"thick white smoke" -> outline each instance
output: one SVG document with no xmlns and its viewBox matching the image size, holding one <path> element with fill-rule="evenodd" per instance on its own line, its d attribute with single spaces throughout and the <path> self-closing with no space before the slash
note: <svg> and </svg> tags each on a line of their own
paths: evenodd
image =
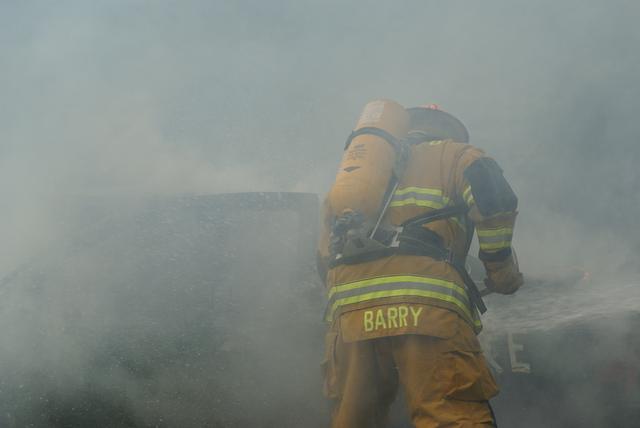
<svg viewBox="0 0 640 428">
<path fill-rule="evenodd" d="M 363 104 L 374 98 L 389 97 L 408 106 L 436 102 L 466 122 L 473 142 L 498 160 L 521 200 L 515 242 L 524 272 L 537 277 L 558 266 L 574 266 L 592 271 L 595 282 L 624 301 L 628 284 L 637 283 L 640 236 L 636 223 L 640 210 L 638 163 L 640 130 L 635 115 L 640 107 L 638 5 L 632 1 L 446 2 L 410 0 L 371 4 L 359 1 L 136 1 L 118 0 L 104 3 L 73 1 L 53 3 L 5 2 L 0 6 L 0 148 L 0 271 L 8 280 L 34 263 L 82 272 L 82 278 L 101 273 L 115 258 L 101 264 L 74 251 L 73 263 L 60 261 L 71 242 L 97 242 L 86 236 L 122 236 L 128 213 L 142 213 L 149 197 L 252 191 L 294 191 L 324 193 L 333 178 L 343 144 Z M 54 369 L 66 392 L 94 383 L 111 385 L 129 385 L 130 395 L 112 401 L 123 409 L 146 395 L 127 373 L 116 370 L 111 377 L 79 378 L 78 372 L 90 372 L 93 355 L 101 350 L 101 338 L 88 335 L 111 330 L 101 325 L 77 326 L 80 345 L 64 333 L 64 342 L 42 336 L 41 324 L 54 329 L 80 317 L 75 311 L 103 313 L 109 326 L 119 316 L 106 310 L 98 286 L 90 296 L 72 284 L 51 296 L 50 317 L 39 318 L 34 290 L 8 286 L 0 290 L 6 304 L 0 310 L 6 326 L 0 349 L 6 370 L 38 378 L 39 370 Z M 15 397 L 24 416 L 37 400 L 50 399 L 49 391 L 29 391 Z M 119 425 L 149 422 L 155 408 L 150 405 Z M 35 424 L 64 426 L 64 421 L 33 420 Z M 171 384 L 173 371 L 167 370 L 158 379 Z M 590 314 L 598 298 L 584 300 Z M 27 271 L 31 283 L 38 283 L 38 272 Z M 186 399 L 176 395 L 171 403 L 182 405 Z M 7 390 L 25 391 L 12 383 Z"/>
</svg>

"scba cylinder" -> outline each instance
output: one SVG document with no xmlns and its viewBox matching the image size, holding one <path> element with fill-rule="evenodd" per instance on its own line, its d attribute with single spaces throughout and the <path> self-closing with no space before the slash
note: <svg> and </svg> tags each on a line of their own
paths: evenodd
<svg viewBox="0 0 640 428">
<path fill-rule="evenodd" d="M 348 211 L 354 211 L 362 214 L 366 219 L 372 219 L 379 211 L 395 165 L 397 148 L 401 140 L 405 138 L 409 128 L 409 115 L 403 106 L 393 101 L 383 99 L 369 102 L 365 107 L 352 134 L 348 140 L 336 178 L 328 196 L 333 215 L 337 217 Z"/>
</svg>

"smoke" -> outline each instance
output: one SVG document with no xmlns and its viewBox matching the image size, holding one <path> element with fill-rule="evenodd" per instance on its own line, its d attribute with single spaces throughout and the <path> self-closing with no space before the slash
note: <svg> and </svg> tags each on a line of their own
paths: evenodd
<svg viewBox="0 0 640 428">
<path fill-rule="evenodd" d="M 636 225 L 640 210 L 638 167 L 640 128 L 634 114 L 640 110 L 638 5 L 632 1 L 444 2 L 409 0 L 372 4 L 356 1 L 115 1 L 105 2 L 4 2 L 0 7 L 0 192 L 2 199 L 0 214 L 0 272 L 8 278 L 32 264 L 83 271 L 58 292 L 46 291 L 53 304 L 40 319 L 34 292 L 14 285 L 0 291 L 7 299 L 2 316 L 8 326 L 2 344 L 3 360 L 17 364 L 26 378 L 55 367 L 61 391 L 75 391 L 86 385 L 77 373 L 90 373 L 93 356 L 103 351 L 100 335 L 108 336 L 114 327 L 100 327 L 99 317 L 82 317 L 73 311 L 95 312 L 113 321 L 121 315 L 116 302 L 100 309 L 100 287 L 117 257 L 96 262 L 103 254 L 91 249 L 91 257 L 52 258 L 80 240 L 93 249 L 90 236 L 103 233 L 121 236 L 128 219 L 146 212 L 153 197 L 251 191 L 288 191 L 324 193 L 333 179 L 344 141 L 364 104 L 373 98 L 388 97 L 408 106 L 436 102 L 468 124 L 472 142 L 497 159 L 520 199 L 520 208 L 515 241 L 523 271 L 534 278 L 558 266 L 578 267 L 593 272 L 594 282 L 615 294 L 619 284 L 637 283 L 640 233 Z M 65 336 L 63 342 L 44 338 L 37 327 L 65 317 L 90 322 L 79 344 Z M 129 372 L 116 371 L 112 378 L 97 376 L 90 382 L 130 386 L 114 392 L 114 405 L 126 408 L 143 397 Z M 85 293 L 75 281 L 101 273 L 105 276 Z M 40 392 L 28 391 L 16 399 L 27 411 Z M 148 423 L 146 410 L 119 425 Z M 169 370 L 157 378 L 170 385 L 179 372 Z M 269 251 L 268 244 L 261 243 L 261 261 Z M 1 369 L 11 372 L 16 366 L 6 362 Z M 96 336 L 88 345 L 86 331 Z M 250 279 L 261 276 L 257 267 Z"/>
</svg>

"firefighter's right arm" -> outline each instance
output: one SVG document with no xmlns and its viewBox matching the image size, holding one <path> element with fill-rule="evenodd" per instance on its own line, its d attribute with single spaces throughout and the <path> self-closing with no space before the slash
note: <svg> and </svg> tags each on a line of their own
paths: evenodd
<svg viewBox="0 0 640 428">
<path fill-rule="evenodd" d="M 462 198 L 469 208 L 469 216 L 475 225 L 480 248 L 479 257 L 484 264 L 487 275 L 485 285 L 492 291 L 503 294 L 512 294 L 522 285 L 523 279 L 511 246 L 518 202 L 517 197 L 503 175 L 502 170 L 493 159 L 485 156 L 483 152 L 470 146 L 463 155 L 459 165 L 457 181 Z"/>
</svg>

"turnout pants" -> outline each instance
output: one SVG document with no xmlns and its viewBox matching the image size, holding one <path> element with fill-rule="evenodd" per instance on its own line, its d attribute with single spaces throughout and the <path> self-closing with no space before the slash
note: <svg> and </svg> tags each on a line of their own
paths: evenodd
<svg viewBox="0 0 640 428">
<path fill-rule="evenodd" d="M 334 402 L 331 428 L 382 428 L 387 426 L 389 409 L 396 396 L 399 385 L 403 386 L 411 419 L 416 428 L 457 427 L 495 427 L 493 414 L 488 402 L 498 391 L 495 381 L 488 368 L 474 333 L 464 321 L 460 320 L 453 336 L 445 338 L 414 334 L 391 336 L 359 341 L 345 342 L 338 326 L 327 333 L 326 356 L 324 363 L 325 375 L 325 395 Z"/>
</svg>

